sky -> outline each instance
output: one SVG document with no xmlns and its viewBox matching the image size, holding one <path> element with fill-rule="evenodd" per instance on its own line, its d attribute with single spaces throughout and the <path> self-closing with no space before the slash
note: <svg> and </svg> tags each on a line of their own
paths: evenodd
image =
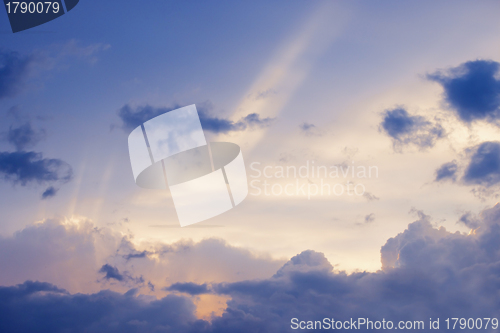
<svg viewBox="0 0 500 333">
<path fill-rule="evenodd" d="M 291 332 L 291 318 L 307 321 L 367 317 L 379 320 L 425 320 L 455 316 L 470 318 L 494 316 L 499 311 L 500 208 L 497 204 L 500 186 L 500 26 L 498 1 L 434 1 L 247 1 L 144 2 L 111 0 L 97 3 L 82 0 L 71 12 L 38 27 L 13 34 L 6 14 L 0 14 L 0 292 L 0 331 L 81 332 Z M 241 147 L 249 184 L 249 195 L 241 204 L 223 214 L 181 229 L 169 190 L 140 189 L 134 182 L 127 145 L 128 134 L 143 122 L 171 110 L 195 103 L 208 142 L 234 142 Z M 33 320 L 22 321 L 27 312 Z"/>
</svg>

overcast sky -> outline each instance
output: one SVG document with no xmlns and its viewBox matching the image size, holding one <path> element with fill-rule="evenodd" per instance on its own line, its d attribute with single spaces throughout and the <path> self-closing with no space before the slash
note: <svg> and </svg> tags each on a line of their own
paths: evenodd
<svg viewBox="0 0 500 333">
<path fill-rule="evenodd" d="M 47 330 L 82 329 L 90 324 L 97 331 L 146 331 L 167 325 L 174 331 L 288 331 L 291 316 L 355 316 L 368 315 L 416 319 L 439 315 L 484 316 L 499 309 L 498 290 L 479 289 L 487 280 L 498 287 L 498 193 L 500 181 L 500 3 L 496 1 L 381 1 L 259 1 L 237 2 L 111 1 L 95 2 L 82 0 L 72 11 L 52 22 L 12 35 L 6 13 L 0 16 L 0 212 L 0 293 L 20 298 L 41 319 L 44 310 L 24 296 L 31 293 L 48 292 L 47 305 L 59 310 L 64 302 L 82 305 L 65 324 L 47 321 Z M 187 228 L 180 227 L 169 190 L 146 190 L 135 185 L 126 143 L 129 132 L 142 122 L 172 109 L 196 103 L 207 140 L 235 142 L 241 147 L 250 186 L 249 195 L 239 206 L 223 214 Z M 464 296 L 452 307 L 445 304 L 453 292 L 441 290 L 451 280 L 479 305 L 474 311 Z M 107 293 L 117 306 L 95 318 L 91 314 L 97 293 Z M 308 168 L 307 175 L 282 177 L 279 170 Z M 9 298 L 1 299 L 0 308 L 17 313 Z M 367 304 L 385 304 L 374 309 L 358 302 L 365 292 L 370 294 Z M 157 319 L 154 311 L 178 311 L 178 315 Z M 341 194 L 313 192 L 327 185 Z M 389 293 L 388 288 L 404 290 L 400 300 Z M 328 305 L 324 310 L 303 304 L 318 304 L 320 299 Z M 444 294 L 426 298 L 431 289 Z M 318 166 L 324 166 L 329 173 L 318 175 Z M 277 193 L 288 185 L 292 194 Z M 105 326 L 112 320 L 120 324 L 112 328 Z M 357 311 L 340 310 L 347 304 Z M 284 295 L 296 295 L 289 304 Z"/>
</svg>

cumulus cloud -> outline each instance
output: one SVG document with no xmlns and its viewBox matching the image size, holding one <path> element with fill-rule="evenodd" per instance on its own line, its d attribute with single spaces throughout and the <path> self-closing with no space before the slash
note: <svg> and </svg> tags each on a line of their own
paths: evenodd
<svg viewBox="0 0 500 333">
<path fill-rule="evenodd" d="M 347 320 L 352 317 L 384 318 L 388 320 L 424 320 L 428 331 L 428 318 L 459 316 L 476 317 L 494 316 L 500 308 L 498 296 L 500 257 L 500 246 L 498 242 L 500 235 L 500 205 L 483 213 L 482 224 L 483 231 L 468 236 L 460 233 L 449 233 L 443 228 L 434 228 L 425 214 L 420 214 L 419 220 L 410 224 L 407 230 L 388 241 L 381 251 L 384 270 L 374 273 L 363 272 L 350 274 L 335 271 L 321 253 L 310 251 L 302 253 L 285 265 L 287 269 L 269 279 L 257 281 L 246 281 L 219 285 L 214 288 L 217 292 L 229 294 L 232 298 L 224 314 L 212 321 L 213 331 L 235 330 L 242 332 L 290 332 L 290 319 L 295 317 L 301 320 L 320 320 L 333 317 L 337 320 Z"/>
<path fill-rule="evenodd" d="M 122 294 L 106 290 L 93 294 L 69 294 L 65 291 L 46 283 L 28 281 L 20 285 L 9 287 L 0 287 L 0 331 L 7 332 L 116 332 L 124 333 L 131 332 L 193 332 L 206 330 L 208 323 L 197 319 L 194 314 L 195 307 L 192 301 L 184 297 L 170 295 L 160 300 L 150 300 L 135 296 L 133 292 Z"/>
<path fill-rule="evenodd" d="M 283 264 L 283 260 L 274 260 L 269 257 L 256 255 L 247 250 L 234 247 L 219 239 L 207 239 L 197 243 L 190 241 L 182 241 L 171 244 L 143 243 L 144 249 L 139 249 L 134 245 L 130 236 L 114 232 L 108 228 L 98 228 L 90 221 L 80 216 L 69 219 L 48 220 L 29 226 L 9 237 L 0 237 L 0 272 L 0 285 L 9 285 L 18 284 L 30 279 L 53 283 L 72 292 L 85 292 L 96 291 L 104 286 L 117 291 L 125 291 L 131 288 L 140 288 L 141 292 L 155 291 L 160 295 L 164 294 L 163 288 L 172 284 L 189 281 L 195 283 L 234 281 L 245 279 L 263 278 L 272 274 Z"/>
<path fill-rule="evenodd" d="M 211 107 L 206 105 L 197 105 L 197 109 L 202 127 L 206 130 L 215 133 L 226 133 L 236 131 L 242 131 L 248 128 L 258 127 L 259 128 L 265 127 L 270 125 L 275 118 L 262 118 L 256 113 L 249 114 L 236 122 L 225 118 L 222 118 L 211 115 L 210 110 Z M 176 105 L 172 107 L 154 107 L 149 105 L 133 108 L 127 104 L 118 111 L 118 115 L 122 121 L 122 129 L 127 132 L 132 130 L 146 121 L 165 113 L 179 108 L 182 106 Z"/>
<path fill-rule="evenodd" d="M 470 123 L 476 120 L 486 120 L 492 122 L 496 122 L 500 116 L 500 80 L 498 77 L 500 66 L 498 62 L 487 60 L 476 60 L 466 62 L 458 66 L 445 71 L 440 71 L 427 75 L 428 79 L 440 83 L 444 90 L 444 99 L 457 114 L 460 119 L 466 123 Z"/>
<path fill-rule="evenodd" d="M 31 123 L 28 122 L 18 127 L 14 127 L 10 126 L 7 134 L 7 138 L 8 142 L 15 146 L 17 150 L 24 150 L 27 148 L 31 148 L 35 146 L 39 142 L 45 138 L 45 130 L 37 131 L 32 128 Z"/>
<path fill-rule="evenodd" d="M 30 73 L 33 65 L 38 59 L 34 56 L 21 56 L 19 53 L 10 51 L 0 50 L 0 99 L 11 97 L 13 97 L 22 91 L 26 80 Z"/>
<path fill-rule="evenodd" d="M 59 159 L 45 159 L 41 153 L 19 151 L 17 152 L 0 152 L 0 175 L 2 175 L 4 180 L 12 182 L 14 184 L 20 184 L 24 186 L 30 183 L 37 183 L 42 184 L 44 183 L 59 182 L 65 183 L 72 179 L 72 169 L 70 165 Z"/>
<path fill-rule="evenodd" d="M 383 114 L 383 120 L 380 126 L 383 131 L 393 139 L 393 146 L 396 151 L 401 151 L 402 147 L 407 145 L 412 144 L 422 149 L 433 147 L 437 140 L 445 136 L 445 132 L 440 124 L 435 124 L 426 119 L 425 117 L 416 115 L 411 115 L 403 108 L 399 107 L 391 110 L 386 110 Z"/>
<path fill-rule="evenodd" d="M 372 320 L 392 320 L 396 326 L 399 320 L 424 321 L 425 331 L 429 330 L 429 318 L 441 318 L 441 326 L 445 317 L 495 318 L 500 310 L 500 300 L 498 296 L 500 281 L 500 204 L 482 212 L 476 221 L 479 226 L 467 235 L 459 232 L 451 233 L 442 227 L 436 228 L 425 213 L 418 212 L 418 220 L 410 224 L 405 231 L 388 240 L 381 250 L 382 270 L 374 273 L 358 272 L 350 274 L 336 270 L 323 254 L 312 250 L 305 251 L 293 257 L 270 277 L 256 279 L 249 279 L 231 282 L 189 283 L 184 282 L 170 285 L 170 291 L 184 293 L 185 296 L 171 294 L 158 300 L 146 298 L 135 289 L 120 293 L 107 290 L 89 294 L 71 294 L 53 285 L 29 281 L 16 286 L 0 288 L 0 330 L 5 331 L 14 326 L 21 331 L 31 331 L 36 323 L 37 328 L 53 331 L 142 332 L 164 331 L 174 332 L 289 332 L 292 318 L 315 321 L 330 318 L 343 321 L 352 318 L 368 318 Z M 222 315 L 212 317 L 210 322 L 196 319 L 193 298 L 206 292 L 231 297 Z M 373 331 L 360 326 L 359 331 Z"/>
<path fill-rule="evenodd" d="M 470 212 L 465 212 L 459 219 L 457 223 L 462 224 L 472 229 L 477 229 L 481 224 L 481 222 L 472 212 L 468 211 Z"/>
</svg>

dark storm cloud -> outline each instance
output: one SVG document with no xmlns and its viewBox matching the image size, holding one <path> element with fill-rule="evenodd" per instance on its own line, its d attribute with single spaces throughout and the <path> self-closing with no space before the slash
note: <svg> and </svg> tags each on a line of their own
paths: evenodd
<svg viewBox="0 0 500 333">
<path fill-rule="evenodd" d="M 474 218 L 478 226 L 472 234 L 451 233 L 442 228 L 433 227 L 429 216 L 417 211 L 419 219 L 409 225 L 405 231 L 388 240 L 381 250 L 382 271 L 347 273 L 335 269 L 322 253 L 308 250 L 293 257 L 272 276 L 264 279 L 225 283 L 201 284 L 180 283 L 172 285 L 167 289 L 191 294 L 185 297 L 171 295 L 159 300 L 147 300 L 134 288 L 123 294 L 106 290 L 95 294 L 70 294 L 52 285 L 29 282 L 11 287 L 0 287 L 0 331 L 12 331 L 12 327 L 22 332 L 39 331 L 55 332 L 72 331 L 117 332 L 214 332 L 291 332 L 291 319 L 310 320 L 363 318 L 392 320 L 396 326 L 399 320 L 424 321 L 425 331 L 429 331 L 429 318 L 443 318 L 454 317 L 475 318 L 496 317 L 500 309 L 500 241 L 500 204 L 481 213 L 480 218 Z M 195 319 L 195 308 L 190 298 L 204 290 L 230 297 L 223 315 L 211 317 L 211 322 Z M 374 331 L 358 326 L 359 331 Z M 120 274 L 112 269 L 105 269 L 106 273 L 111 271 Z"/>
<path fill-rule="evenodd" d="M 175 283 L 170 286 L 166 288 L 164 288 L 164 290 L 169 291 L 175 291 L 192 295 L 197 295 L 206 294 L 210 292 L 209 288 L 208 288 L 207 284 L 198 284 L 190 282 L 186 282 L 188 283 Z"/>
<path fill-rule="evenodd" d="M 409 225 L 407 230 L 388 241 L 382 249 L 383 272 L 346 274 L 334 271 L 321 253 L 305 252 L 293 258 L 280 273 L 269 279 L 258 281 L 246 281 L 214 286 L 215 291 L 232 296 L 224 315 L 212 321 L 212 327 L 215 332 L 237 330 L 241 332 L 290 332 L 290 319 L 295 317 L 304 320 L 320 320 L 333 317 L 339 320 L 348 320 L 353 317 L 385 318 L 389 320 L 424 320 L 428 331 L 428 317 L 466 316 L 481 316 L 482 312 L 493 316 L 500 308 L 500 301 L 497 296 L 500 283 L 499 275 L 500 269 L 500 205 L 482 213 L 484 218 L 480 221 L 483 231 L 469 236 L 457 233 L 450 233 L 442 228 L 435 229 L 426 215 L 420 213 L 420 219 Z"/>
<path fill-rule="evenodd" d="M 393 139 L 393 145 L 396 150 L 400 150 L 402 146 L 412 144 L 417 146 L 422 149 L 433 147 L 437 140 L 445 136 L 445 132 L 441 125 L 432 123 L 422 116 L 411 115 L 403 108 L 399 107 L 391 110 L 386 110 L 383 114 L 383 120 L 380 125 L 382 130 Z"/>
<path fill-rule="evenodd" d="M 500 66 L 498 62 L 486 60 L 477 60 L 464 63 L 457 67 L 444 71 L 434 73 L 427 76 L 430 80 L 435 81 L 441 84 L 444 90 L 444 99 L 457 114 L 462 121 L 469 123 L 475 120 L 486 120 L 495 122 L 500 116 L 500 78 L 498 77 Z"/>
<path fill-rule="evenodd" d="M 463 178 L 464 182 L 468 184 L 482 185 L 488 187 L 496 184 L 500 182 L 500 142 L 484 142 L 473 149 L 474 152 L 466 169 Z"/>
<path fill-rule="evenodd" d="M 27 282 L 23 284 L 10 287 L 0 287 L 0 332 L 107 332 L 111 333 L 148 332 L 202 332 L 206 330 L 208 323 L 195 318 L 194 313 L 195 308 L 192 302 L 186 298 L 170 295 L 160 300 L 146 302 L 134 296 L 134 290 L 121 294 L 107 290 L 94 294 L 80 294 L 70 295 L 49 284 L 43 284 L 36 282 Z"/>
<path fill-rule="evenodd" d="M 37 131 L 32 128 L 31 123 L 28 122 L 18 127 L 14 127 L 10 126 L 7 134 L 7 138 L 8 142 L 15 146 L 17 150 L 23 150 L 34 147 L 38 142 L 45 138 L 45 131 Z"/>
<path fill-rule="evenodd" d="M 0 152 L 0 175 L 2 175 L 4 180 L 24 186 L 30 183 L 41 183 L 60 182 L 64 183 L 69 181 L 72 177 L 72 169 L 70 165 L 59 159 L 51 159 L 43 158 L 41 153 L 20 151 L 18 152 Z"/>
<path fill-rule="evenodd" d="M 24 83 L 30 72 L 30 68 L 37 59 L 33 56 L 24 57 L 16 52 L 12 52 L 0 50 L 0 99 L 9 97 L 13 97 L 21 91 L 24 85 Z"/>
<path fill-rule="evenodd" d="M 435 180 L 437 182 L 449 179 L 453 181 L 455 181 L 457 174 L 458 166 L 455 160 L 444 164 L 436 170 L 435 175 L 436 173 Z"/>
<path fill-rule="evenodd" d="M 236 122 L 223 118 L 221 118 L 211 115 L 209 111 L 210 107 L 202 105 L 201 106 L 197 105 L 198 112 L 203 129 L 216 133 L 225 133 L 235 131 L 242 131 L 248 128 L 257 127 L 265 127 L 272 123 L 273 118 L 262 118 L 256 113 L 249 114 Z M 127 133 L 146 121 L 165 113 L 182 107 L 178 105 L 171 107 L 158 107 L 158 108 L 147 105 L 134 108 L 128 105 L 124 105 L 118 112 L 118 115 L 121 119 L 123 123 L 122 127 Z"/>
</svg>

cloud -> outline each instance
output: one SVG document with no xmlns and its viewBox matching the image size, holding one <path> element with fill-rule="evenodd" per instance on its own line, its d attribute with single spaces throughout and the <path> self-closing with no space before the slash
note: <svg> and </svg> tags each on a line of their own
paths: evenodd
<svg viewBox="0 0 500 333">
<path fill-rule="evenodd" d="M 369 201 L 373 201 L 380 200 L 380 198 L 368 192 L 364 192 L 363 197 L 367 199 Z"/>
<path fill-rule="evenodd" d="M 459 163 L 454 160 L 444 164 L 437 169 L 435 173 L 435 182 L 450 180 L 455 183 L 464 186 L 476 186 L 472 191 L 479 195 L 489 196 L 495 193 L 498 189 L 498 185 L 500 182 L 500 142 L 492 141 L 487 141 L 475 146 L 465 149 L 464 156 L 468 156 Z M 464 171 L 459 173 L 460 169 Z"/>
<path fill-rule="evenodd" d="M 301 130 L 306 131 L 307 133 L 307 131 L 316 127 L 314 124 L 312 124 L 304 122 L 305 123 L 303 123 L 299 126 Z"/>
<path fill-rule="evenodd" d="M 273 89 L 266 89 L 268 90 L 258 91 L 256 94 L 254 99 L 257 100 L 262 100 L 266 99 L 271 96 L 277 94 L 277 91 Z M 252 95 L 248 96 L 251 97 L 251 96 Z"/>
<path fill-rule="evenodd" d="M 436 170 L 435 175 L 435 181 L 437 182 L 450 179 L 450 180 L 455 181 L 456 179 L 458 168 L 456 161 L 452 161 L 444 164 L 438 169 Z"/>
<path fill-rule="evenodd" d="M 440 124 L 434 124 L 422 116 L 410 115 L 402 106 L 391 110 L 386 110 L 383 114 L 383 120 L 381 124 L 381 129 L 392 138 L 394 150 L 401 151 L 402 147 L 411 144 L 415 145 L 421 149 L 433 147 L 437 140 L 445 136 L 445 132 Z"/>
<path fill-rule="evenodd" d="M 253 113 L 249 114 L 236 122 L 227 119 L 214 116 L 210 114 L 210 105 L 197 105 L 198 112 L 203 129 L 215 133 L 226 133 L 236 131 L 242 131 L 248 128 L 258 127 L 259 128 L 265 127 L 271 124 L 274 118 L 260 118 L 259 114 Z M 153 107 L 149 105 L 141 106 L 134 108 L 127 104 L 118 111 L 118 115 L 122 121 L 122 128 L 125 132 L 129 132 L 146 121 L 165 113 L 179 108 L 182 106 L 176 105 L 172 107 Z"/>
<path fill-rule="evenodd" d="M 58 190 L 52 186 L 50 186 L 41 194 L 42 199 L 47 199 L 53 197 L 57 194 Z"/>
<path fill-rule="evenodd" d="M 460 119 L 465 122 L 470 123 L 476 120 L 486 120 L 492 122 L 496 122 L 500 116 L 500 80 L 498 77 L 500 66 L 498 62 L 487 60 L 476 60 L 463 63 L 457 67 L 427 75 L 428 79 L 440 83 L 444 90 L 444 99 L 457 114 Z"/>
<path fill-rule="evenodd" d="M 29 120 L 18 127 L 10 126 L 8 132 L 4 135 L 8 142 L 16 147 L 17 152 L 0 152 L 0 175 L 3 175 L 3 179 L 7 181 L 25 186 L 31 183 L 45 184 L 58 182 L 65 183 L 71 180 L 72 176 L 72 169 L 69 164 L 59 159 L 49 159 L 43 158 L 43 154 L 30 151 L 25 151 L 25 149 L 34 147 L 37 143 L 45 138 L 45 130 L 38 131 L 33 129 Z M 49 186 L 41 195 L 42 200 L 48 199 L 54 197 L 59 190 L 53 186 Z M 7 112 L 17 120 L 22 118 L 17 107 L 13 107 Z"/>
<path fill-rule="evenodd" d="M 118 269 L 108 264 L 105 264 L 100 268 L 99 273 L 105 273 L 105 274 L 104 278 L 108 280 L 113 279 L 117 280 L 118 281 L 122 281 L 124 280 L 124 276 L 121 274 L 120 274 Z"/>
<path fill-rule="evenodd" d="M 364 219 L 365 224 L 366 223 L 370 223 L 374 221 L 375 220 L 375 216 L 374 213 L 373 213 L 366 215 Z"/>
<path fill-rule="evenodd" d="M 186 282 L 188 283 L 176 283 L 166 288 L 164 288 L 164 290 L 171 291 L 175 291 L 192 295 L 197 295 L 206 294 L 210 292 L 210 291 L 206 283 L 204 284 L 198 284 L 190 282 Z"/>
<path fill-rule="evenodd" d="M 45 183 L 60 182 L 65 183 L 72 179 L 72 169 L 70 165 L 59 159 L 51 159 L 43 158 L 41 153 L 20 151 L 18 152 L 0 152 L 0 174 L 3 175 L 4 180 L 12 182 L 14 184 L 20 184 L 24 186 L 30 183 Z"/>
<path fill-rule="evenodd" d="M 462 180 L 467 184 L 482 185 L 488 187 L 496 184 L 500 182 L 500 142 L 485 142 L 472 149 L 473 153 L 467 166 Z"/>
<path fill-rule="evenodd" d="M 102 52 L 108 50 L 112 45 L 102 43 L 98 43 L 86 45 L 81 45 L 81 43 L 76 40 L 72 39 L 66 43 L 59 45 L 55 48 L 53 57 L 56 61 L 61 62 L 67 58 L 74 58 L 82 60 L 87 62 L 91 64 L 95 64 L 99 60 L 97 55 Z"/>
<path fill-rule="evenodd" d="M 246 279 L 263 278 L 272 274 L 283 264 L 284 260 L 275 260 L 269 257 L 257 255 L 247 250 L 234 247 L 219 239 L 206 239 L 200 242 L 182 241 L 170 244 L 143 242 L 144 248 L 138 248 L 133 244 L 129 235 L 124 235 L 106 227 L 98 227 L 88 219 L 76 216 L 71 218 L 57 219 L 50 219 L 28 226 L 9 237 L 0 237 L 0 272 L 0 285 L 9 285 L 18 284 L 28 280 L 38 280 L 52 283 L 72 292 L 96 292 L 104 286 L 113 290 L 123 292 L 132 288 L 139 288 L 141 292 L 148 293 L 153 289 L 151 293 L 160 296 L 165 295 L 164 287 L 180 282 L 188 281 L 200 284 L 211 282 L 228 282 Z"/>
<path fill-rule="evenodd" d="M 51 70 L 60 64 L 62 64 L 67 60 L 77 59 L 87 61 L 92 64 L 98 60 L 96 54 L 111 47 L 106 44 L 92 44 L 85 46 L 80 46 L 77 41 L 71 40 L 65 44 L 57 45 L 53 45 L 48 49 L 35 52 L 29 55 L 22 55 L 16 52 L 0 49 L 0 99 L 15 97 L 23 90 L 27 80 L 34 71 L 35 67 L 43 71 Z"/>
<path fill-rule="evenodd" d="M 138 277 L 134 277 L 127 271 L 120 273 L 117 267 L 112 266 L 108 264 L 104 264 L 97 272 L 105 274 L 104 279 L 108 281 L 115 280 L 121 282 L 130 282 L 131 285 L 135 285 L 137 284 L 141 285 L 145 282 L 142 276 Z M 132 288 L 137 290 L 137 288 Z"/>
<path fill-rule="evenodd" d="M 194 314 L 195 307 L 192 301 L 184 297 L 170 295 L 160 300 L 150 300 L 134 296 L 135 290 L 122 294 L 106 290 L 93 294 L 70 294 L 52 285 L 44 283 L 28 281 L 22 284 L 10 287 L 0 287 L 0 331 L 5 332 L 105 332 L 118 332 L 122 333 L 135 332 L 189 332 L 204 331 L 208 325 L 206 321 L 197 320 Z"/>
<path fill-rule="evenodd" d="M 460 223 L 472 229 L 476 229 L 480 226 L 481 222 L 480 221 L 475 215 L 470 212 L 466 212 L 460 217 L 458 222 L 456 223 Z"/>
<path fill-rule="evenodd" d="M 320 136 L 321 134 L 319 130 L 315 125 L 311 123 L 303 122 L 303 123 L 299 125 L 299 127 L 303 133 L 307 136 Z"/>
<path fill-rule="evenodd" d="M 0 99 L 2 99 L 15 96 L 22 91 L 26 80 L 30 74 L 32 66 L 38 59 L 34 56 L 21 56 L 19 53 L 10 51 L 0 50 Z"/>
<path fill-rule="evenodd" d="M 148 254 L 150 252 L 146 251 L 142 251 L 142 252 L 131 253 L 123 256 L 127 261 L 131 259 L 138 258 L 145 258 Z M 126 223 L 127 221 L 128 223 L 128 219 L 124 219 Z"/>
<path fill-rule="evenodd" d="M 374 273 L 361 272 L 350 274 L 333 270 L 322 254 L 312 251 L 302 253 L 285 265 L 287 269 L 268 279 L 257 281 L 245 281 L 215 286 L 214 290 L 232 296 L 225 313 L 212 321 L 213 331 L 226 331 L 253 332 L 257 331 L 274 332 L 285 332 L 290 330 L 290 320 L 295 317 L 301 320 L 321 320 L 326 317 L 344 321 L 350 318 L 383 318 L 394 321 L 397 326 L 399 320 L 424 320 L 428 331 L 428 318 L 459 316 L 474 317 L 494 316 L 500 307 L 497 295 L 500 267 L 500 246 L 498 242 L 500 235 L 500 205 L 483 212 L 482 225 L 483 231 L 468 236 L 460 233 L 449 233 L 443 228 L 434 228 L 425 214 L 420 214 L 420 219 L 410 224 L 407 230 L 388 241 L 381 251 L 384 270 Z M 373 331 L 363 327 L 360 331 Z"/>
<path fill-rule="evenodd" d="M 24 150 L 27 148 L 31 148 L 35 146 L 39 142 L 45 138 L 45 131 L 36 131 L 32 128 L 31 123 L 28 122 L 16 128 L 10 126 L 7 134 L 7 138 L 8 142 L 14 145 L 17 150 Z"/>
<path fill-rule="evenodd" d="M 292 318 L 305 321 L 321 321 L 325 318 L 343 322 L 352 318 L 368 318 L 373 321 L 384 319 L 398 325 L 399 321 L 423 321 L 425 331 L 429 331 L 429 318 L 441 318 L 441 325 L 445 325 L 444 318 L 458 317 L 469 318 L 495 318 L 500 310 L 498 291 L 500 279 L 500 204 L 483 211 L 476 221 L 479 227 L 469 234 L 448 232 L 445 228 L 433 226 L 430 217 L 418 211 L 418 220 L 409 224 L 407 229 L 387 241 L 381 250 L 382 270 L 373 273 L 357 272 L 350 274 L 336 270 L 323 254 L 312 250 L 307 250 L 293 257 L 271 276 L 265 278 L 205 284 L 183 282 L 169 286 L 174 291 L 184 292 L 185 296 L 169 295 L 158 300 L 148 298 L 135 289 L 122 293 L 106 290 L 88 294 L 71 294 L 54 285 L 29 281 L 12 287 L 0 287 L 0 331 L 7 331 L 14 326 L 20 331 L 32 331 L 35 324 L 38 331 L 154 332 L 162 330 L 168 332 L 290 332 Z M 222 315 L 212 317 L 210 322 L 196 319 L 192 295 L 198 296 L 205 291 L 230 298 Z M 374 331 L 356 323 L 358 331 Z"/>
</svg>

